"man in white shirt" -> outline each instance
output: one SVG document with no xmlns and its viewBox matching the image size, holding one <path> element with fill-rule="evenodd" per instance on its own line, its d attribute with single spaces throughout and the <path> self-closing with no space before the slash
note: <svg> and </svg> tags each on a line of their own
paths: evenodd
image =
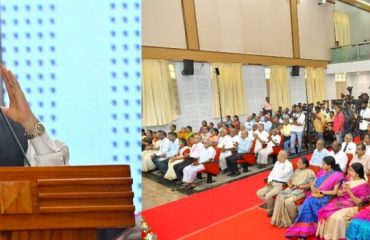
<svg viewBox="0 0 370 240">
<path fill-rule="evenodd" d="M 178 182 L 180 183 L 182 182 L 183 174 L 183 169 L 187 166 L 193 163 L 193 161 L 194 161 L 199 158 L 200 154 L 202 148 L 204 148 L 202 141 L 201 143 L 201 138 L 200 134 L 194 134 L 193 140 L 193 144 L 191 148 L 190 153 L 188 157 L 184 159 L 184 161 L 180 163 L 174 165 L 174 170 L 176 174 Z"/>
<path fill-rule="evenodd" d="M 364 143 L 366 146 L 366 155 L 369 155 L 370 157 L 370 134 L 365 134 L 364 139 Z"/>
<path fill-rule="evenodd" d="M 206 141 L 203 148 L 201 149 L 200 153 L 199 158 L 193 161 L 193 163 L 184 168 L 183 173 L 183 177 L 182 181 L 185 183 L 185 187 L 196 187 L 193 183 L 196 176 L 198 172 L 205 169 L 204 163 L 205 164 L 211 162 L 214 160 L 216 153 L 215 148 L 211 147 L 211 143 L 210 141 Z"/>
<path fill-rule="evenodd" d="M 269 136 L 267 146 L 259 151 L 258 154 L 257 160 L 258 168 L 262 168 L 266 166 L 268 163 L 268 155 L 272 153 L 273 151 L 273 147 L 275 146 L 279 146 L 281 141 L 281 136 L 279 135 L 279 131 L 278 129 L 274 129 L 272 130 L 272 134 L 273 135 Z"/>
<path fill-rule="evenodd" d="M 256 141 L 254 151 L 255 154 L 259 154 L 258 153 L 262 148 L 263 150 L 263 144 L 267 144 L 269 136 L 269 134 L 265 131 L 264 130 L 264 125 L 262 124 L 258 124 L 257 129 L 253 134 L 254 137 Z"/>
<path fill-rule="evenodd" d="M 295 150 L 295 140 L 298 139 L 298 155 L 302 150 L 302 140 L 305 122 L 306 117 L 302 110 L 301 106 L 297 105 L 299 106 L 296 106 L 296 114 L 294 118 L 293 116 L 293 120 L 291 124 L 291 141 L 290 146 L 291 154 L 294 155 L 295 155 L 296 151 Z"/>
<path fill-rule="evenodd" d="M 165 159 L 166 155 L 166 153 L 170 151 L 170 141 L 167 137 L 167 133 L 161 130 L 159 130 L 158 133 L 161 141 L 160 146 L 158 151 L 151 156 L 152 161 L 156 160 L 154 159 L 160 158 Z"/>
<path fill-rule="evenodd" d="M 275 164 L 273 168 L 268 177 L 266 186 L 261 189 L 257 191 L 257 195 L 261 200 L 266 201 L 268 209 L 268 217 L 271 217 L 273 212 L 275 199 L 273 198 L 283 189 L 283 185 L 287 184 L 288 180 L 292 177 L 293 173 L 293 167 L 291 162 L 287 159 L 288 155 L 285 150 L 281 150 L 278 155 L 277 160 L 278 160 Z"/>
<path fill-rule="evenodd" d="M 316 143 L 316 148 L 314 151 L 310 161 L 310 165 L 318 166 L 320 167 L 322 166 L 322 162 L 323 158 L 327 156 L 329 153 L 329 152 L 325 147 L 324 148 L 325 144 L 323 139 L 318 139 Z"/>
<path fill-rule="evenodd" d="M 0 119 L 0 166 L 21 166 L 28 165 L 25 161 L 24 155 L 25 152 L 31 166 L 61 166 L 69 164 L 69 150 L 66 144 L 59 141 L 55 141 L 51 140 L 44 126 L 39 121 L 33 113 L 18 82 L 12 72 L 2 65 L 1 68 L 1 76 L 4 81 L 9 97 L 9 107 L 1 107 L 3 113 L 14 129 L 15 133 L 19 140 L 22 147 L 22 151 L 15 141 L 7 126 L 7 122 L 1 114 Z"/>
<path fill-rule="evenodd" d="M 329 152 L 329 156 L 331 156 L 335 158 L 336 162 L 340 167 L 343 173 L 346 171 L 347 164 L 348 162 L 348 158 L 346 154 L 341 149 L 341 145 L 338 141 L 334 141 L 332 145 L 332 148 L 333 150 Z"/>
<path fill-rule="evenodd" d="M 364 169 L 365 175 L 368 175 L 366 176 L 370 177 L 370 156 L 368 155 L 366 155 L 366 148 L 365 144 L 361 143 L 359 143 L 356 148 L 356 153 L 353 158 L 349 165 L 351 166 L 354 163 L 358 162 L 362 164 Z"/>
<path fill-rule="evenodd" d="M 255 120 L 253 119 L 251 115 L 250 114 L 247 118 L 246 123 L 245 121 L 245 126 L 248 131 L 252 130 L 252 126 L 255 124 Z"/>
<path fill-rule="evenodd" d="M 356 145 L 353 141 L 352 133 L 351 135 L 350 133 L 345 135 L 344 142 L 343 141 L 341 150 L 345 153 L 349 153 L 353 155 L 355 155 L 356 151 Z"/>
<path fill-rule="evenodd" d="M 361 105 L 361 109 L 359 119 L 360 120 L 359 127 L 361 139 L 362 140 L 364 139 L 364 135 L 367 133 L 367 129 L 368 125 L 370 122 L 370 108 L 366 105 L 369 105 L 365 102 L 364 101 Z"/>
<path fill-rule="evenodd" d="M 254 134 L 257 130 L 258 128 L 258 124 L 253 124 L 252 129 L 253 130 L 249 130 L 248 133 L 248 138 L 253 142 L 255 139 Z"/>
<path fill-rule="evenodd" d="M 226 157 L 228 157 L 232 155 L 232 151 L 236 149 L 233 143 L 233 140 L 231 136 L 227 134 L 227 133 L 226 129 L 222 128 L 219 132 L 220 136 L 218 142 L 217 148 L 221 148 L 221 152 L 219 158 L 219 162 L 222 173 L 226 173 L 227 172 L 227 168 Z"/>
<path fill-rule="evenodd" d="M 159 156 L 154 159 L 153 158 L 153 162 L 161 173 L 164 176 L 168 169 L 168 162 L 170 158 L 178 154 L 179 146 L 177 140 L 177 135 L 175 132 L 171 132 L 168 134 L 168 138 L 164 138 L 167 139 L 168 139 L 169 147 L 167 150 L 167 152 L 165 152 L 160 156 Z"/>
</svg>

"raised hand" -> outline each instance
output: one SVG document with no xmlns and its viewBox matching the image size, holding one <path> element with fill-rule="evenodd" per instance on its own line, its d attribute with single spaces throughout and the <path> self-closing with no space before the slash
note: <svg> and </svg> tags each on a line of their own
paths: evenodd
<svg viewBox="0 0 370 240">
<path fill-rule="evenodd" d="M 34 125 L 39 121 L 34 115 L 31 110 L 29 106 L 25 96 L 20 86 L 13 73 L 9 70 L 3 65 L 1 65 L 0 70 L 1 76 L 4 81 L 6 89 L 8 93 L 10 102 L 9 107 L 1 107 L 3 112 L 6 116 L 12 120 L 21 124 L 25 128 L 27 132 L 32 132 Z"/>
</svg>

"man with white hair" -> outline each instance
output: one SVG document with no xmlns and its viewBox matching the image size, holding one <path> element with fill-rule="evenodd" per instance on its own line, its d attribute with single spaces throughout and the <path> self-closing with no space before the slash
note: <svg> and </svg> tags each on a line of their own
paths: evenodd
<svg viewBox="0 0 370 240">
<path fill-rule="evenodd" d="M 183 173 L 183 177 L 182 181 L 185 183 L 185 187 L 187 188 L 191 187 L 195 187 L 194 183 L 193 183 L 196 176 L 198 172 L 205 169 L 205 168 L 204 164 L 207 163 L 211 162 L 214 160 L 216 153 L 215 149 L 211 146 L 211 142 L 207 140 L 208 141 L 204 142 L 204 147 L 200 150 L 200 154 L 198 159 L 194 160 L 192 164 L 184 168 Z"/>
<path fill-rule="evenodd" d="M 253 119 L 251 115 L 250 114 L 247 118 L 246 122 L 245 123 L 245 127 L 248 131 L 252 130 L 252 126 L 255 124 L 255 120 Z"/>
<path fill-rule="evenodd" d="M 264 125 L 262 124 L 258 124 L 257 127 L 257 131 L 254 132 L 253 135 L 256 140 L 254 151 L 255 155 L 256 154 L 262 149 L 263 149 L 263 144 L 267 144 L 269 136 L 269 135 L 264 129 Z"/>
<path fill-rule="evenodd" d="M 225 173 L 227 172 L 227 168 L 226 157 L 228 157 L 232 155 L 232 151 L 236 149 L 233 143 L 233 140 L 231 136 L 227 134 L 227 133 L 226 129 L 222 128 L 221 128 L 219 132 L 220 136 L 218 142 L 217 148 L 220 148 L 221 150 L 220 156 L 219 157 L 219 161 L 220 167 L 223 173 Z"/>
<path fill-rule="evenodd" d="M 267 146 L 259 151 L 258 153 L 257 160 L 258 168 L 263 168 L 268 162 L 268 155 L 272 153 L 273 151 L 273 147 L 275 146 L 279 146 L 281 141 L 281 137 L 279 134 L 279 133 L 278 129 L 274 129 L 272 130 L 272 134 L 273 135 L 269 136 Z"/>
<path fill-rule="evenodd" d="M 345 135 L 344 142 L 343 141 L 341 150 L 345 153 L 349 153 L 353 155 L 357 154 L 356 153 L 356 145 L 353 141 L 353 139 L 352 134 L 349 133 Z"/>
<path fill-rule="evenodd" d="M 287 159 L 288 155 L 285 150 L 281 150 L 278 155 L 277 160 L 273 168 L 268 177 L 266 186 L 256 192 L 257 195 L 261 200 L 266 201 L 268 209 L 268 217 L 272 217 L 274 206 L 275 201 L 274 197 L 283 189 L 283 187 L 293 175 L 293 167 L 291 162 Z"/>
</svg>

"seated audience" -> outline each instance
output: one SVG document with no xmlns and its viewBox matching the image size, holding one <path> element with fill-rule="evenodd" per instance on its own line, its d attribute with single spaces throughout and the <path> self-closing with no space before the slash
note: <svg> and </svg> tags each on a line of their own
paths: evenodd
<svg viewBox="0 0 370 240">
<path fill-rule="evenodd" d="M 345 135 L 344 142 L 343 141 L 341 150 L 345 153 L 349 153 L 353 155 L 356 153 L 356 145 L 353 141 L 352 133 L 351 135 L 350 133 Z"/>
<path fill-rule="evenodd" d="M 268 115 L 266 115 L 264 119 L 265 119 L 264 122 L 265 131 L 268 132 L 270 132 L 272 128 L 272 123 L 270 119 L 270 116 Z"/>
<path fill-rule="evenodd" d="M 284 137 L 284 150 L 288 152 L 289 152 L 290 148 L 290 140 L 291 136 L 290 135 L 291 129 L 291 125 L 289 121 L 289 116 L 284 116 L 283 119 L 283 127 L 280 131 L 281 133 Z"/>
<path fill-rule="evenodd" d="M 212 122 L 210 122 L 208 126 L 210 128 L 208 129 L 213 129 L 214 127 L 214 123 Z"/>
<path fill-rule="evenodd" d="M 193 137 L 194 133 L 193 134 L 192 128 L 191 126 L 187 126 L 185 129 L 185 132 L 184 137 L 187 141 L 188 140 L 192 137 Z"/>
<path fill-rule="evenodd" d="M 240 126 L 241 124 L 238 116 L 236 115 L 233 116 L 233 120 L 231 124 L 231 125 L 235 127 L 234 128 L 238 131 L 240 130 Z"/>
<path fill-rule="evenodd" d="M 240 127 L 239 131 L 238 132 L 238 136 L 240 139 L 241 135 L 241 132 L 245 130 L 246 130 L 245 125 L 241 124 Z"/>
<path fill-rule="evenodd" d="M 370 157 L 370 134 L 365 134 L 363 143 L 366 145 L 366 155 L 369 155 Z"/>
<path fill-rule="evenodd" d="M 242 159 L 244 154 L 249 152 L 251 148 L 252 144 L 251 140 L 248 137 L 248 132 L 245 130 L 241 132 L 241 137 L 239 141 L 235 143 L 235 147 L 237 148 L 237 153 L 232 155 L 228 157 L 226 157 L 227 169 L 230 173 L 229 172 L 228 176 L 236 176 L 240 175 L 240 173 L 238 169 L 236 161 Z"/>
<path fill-rule="evenodd" d="M 212 130 L 211 128 L 210 134 L 211 134 L 209 138 L 208 139 L 211 143 L 212 146 L 216 147 L 218 143 L 219 135 L 218 137 L 219 131 L 217 128 L 213 128 Z"/>
<path fill-rule="evenodd" d="M 177 178 L 173 166 L 176 164 L 183 162 L 185 158 L 189 156 L 190 150 L 191 149 L 187 146 L 187 142 L 184 138 L 180 138 L 179 141 L 179 150 L 177 155 L 169 159 L 168 164 L 168 169 L 164 177 L 165 178 L 169 180 L 174 180 Z"/>
<path fill-rule="evenodd" d="M 203 132 L 203 128 L 206 127 L 208 127 L 207 121 L 203 120 L 202 120 L 200 129 L 198 133 L 202 133 Z"/>
<path fill-rule="evenodd" d="M 195 186 L 193 182 L 198 172 L 205 169 L 204 164 L 211 162 L 214 160 L 216 153 L 215 149 L 212 147 L 210 141 L 205 141 L 204 146 L 200 151 L 199 158 L 194 160 L 193 163 L 184 168 L 183 173 L 183 182 L 185 183 L 185 187 L 190 188 Z"/>
<path fill-rule="evenodd" d="M 268 213 L 268 217 L 271 217 L 273 213 L 275 199 L 274 198 L 283 188 L 283 187 L 293 175 L 293 167 L 291 162 L 287 159 L 288 155 L 286 151 L 281 150 L 278 155 L 277 160 L 278 160 L 275 164 L 273 168 L 268 177 L 266 186 L 261 189 L 257 191 L 257 195 L 259 198 L 267 203 Z"/>
<path fill-rule="evenodd" d="M 153 162 L 160 172 L 164 175 L 167 171 L 169 158 L 173 157 L 174 156 L 178 153 L 179 147 L 177 140 L 176 142 L 177 136 L 178 135 L 174 132 L 170 132 L 169 134 L 168 132 L 168 138 L 165 138 L 168 140 L 162 140 L 162 144 L 163 143 L 167 144 L 165 146 L 161 146 L 159 152 L 155 153 L 152 157 Z"/>
<path fill-rule="evenodd" d="M 338 191 L 337 193 L 337 197 L 333 199 L 330 203 L 325 206 L 318 211 L 318 223 L 316 235 L 322 239 L 328 240 L 341 239 L 345 239 L 346 225 L 351 217 L 356 214 L 358 205 L 365 201 L 370 199 L 370 187 L 365 179 L 363 166 L 359 163 L 355 163 L 350 166 L 349 170 L 350 180 L 344 183 Z"/>
<path fill-rule="evenodd" d="M 231 125 L 232 121 L 231 116 L 229 115 L 226 116 L 226 121 L 224 122 L 226 125 L 226 127 L 229 127 Z"/>
<path fill-rule="evenodd" d="M 203 143 L 201 141 L 201 136 L 198 134 L 194 134 L 193 140 L 193 144 L 190 151 L 189 156 L 185 158 L 183 162 L 175 164 L 173 167 L 176 174 L 177 180 L 181 183 L 183 176 L 183 169 L 187 166 L 193 163 L 193 161 L 199 158 L 201 149 L 204 148 L 203 145 Z"/>
<path fill-rule="evenodd" d="M 346 172 L 347 162 L 348 164 L 348 158 L 346 154 L 341 149 L 341 145 L 338 141 L 334 141 L 332 145 L 332 148 L 333 150 L 329 152 L 329 156 L 333 156 L 334 157 L 337 164 L 339 164 L 340 168 L 341 168 L 342 172 Z"/>
<path fill-rule="evenodd" d="M 155 133 L 152 142 L 152 144 L 146 147 L 146 148 L 142 153 L 142 170 L 143 172 L 147 172 L 155 169 L 156 167 L 153 162 L 151 157 L 154 154 L 159 151 L 162 142 L 161 137 L 162 131 L 157 131 L 159 132 Z"/>
<path fill-rule="evenodd" d="M 145 132 L 144 130 L 144 135 L 142 137 L 142 151 L 144 151 L 147 147 L 151 145 L 153 140 L 153 134 L 152 130 L 146 130 Z"/>
<path fill-rule="evenodd" d="M 350 165 L 351 165 L 355 163 L 361 163 L 364 169 L 365 175 L 366 177 L 366 175 L 370 176 L 370 156 L 368 155 L 366 155 L 366 146 L 362 143 L 358 143 L 356 149 L 356 153 L 353 157 L 350 163 Z"/>
<path fill-rule="evenodd" d="M 257 126 L 257 130 L 253 133 L 253 137 L 254 137 L 256 141 L 254 151 L 255 155 L 256 154 L 262 149 L 263 149 L 263 144 L 267 144 L 269 136 L 269 135 L 264 129 L 264 125 L 262 124 L 258 124 Z"/>
<path fill-rule="evenodd" d="M 356 215 L 354 217 L 349 224 L 347 229 L 346 236 L 348 240 L 366 240 L 370 239 L 370 205 L 363 209 Z"/>
<path fill-rule="evenodd" d="M 245 121 L 245 126 L 248 131 L 251 131 L 252 130 L 252 126 L 255 124 L 255 120 L 253 119 L 251 115 L 250 114 L 247 118 L 246 123 Z"/>
<path fill-rule="evenodd" d="M 170 132 L 176 132 L 176 128 L 177 128 L 175 124 L 171 124 L 170 127 Z"/>
<path fill-rule="evenodd" d="M 202 138 L 202 142 L 204 142 L 208 140 L 211 135 L 211 133 L 209 131 L 208 126 L 204 126 L 200 128 L 202 129 L 201 130 L 200 134 Z"/>
<path fill-rule="evenodd" d="M 273 133 L 269 136 L 267 146 L 259 151 L 258 153 L 257 160 L 258 168 L 263 168 L 265 164 L 266 166 L 268 163 L 268 155 L 272 153 L 273 153 L 273 147 L 278 146 L 279 146 L 281 141 L 281 137 L 279 133 L 278 129 L 273 129 L 272 132 Z"/>
<path fill-rule="evenodd" d="M 272 125 L 271 129 L 276 129 L 274 128 L 279 129 L 280 124 L 279 120 L 277 116 L 273 116 L 271 121 Z"/>
<path fill-rule="evenodd" d="M 276 198 L 272 219 L 270 223 L 278 227 L 289 227 L 294 221 L 298 213 L 298 209 L 294 202 L 299 199 L 304 198 L 306 194 L 305 190 L 309 190 L 315 179 L 315 174 L 309 167 L 309 162 L 307 158 L 303 157 L 298 160 L 297 164 L 297 168 L 294 172 L 292 178 L 288 180 L 288 187 L 279 193 L 279 194 Z"/>
<path fill-rule="evenodd" d="M 257 130 L 258 128 L 258 124 L 253 124 L 252 129 L 253 130 L 248 130 L 248 138 L 253 142 L 255 139 L 254 134 Z"/>
<path fill-rule="evenodd" d="M 318 210 L 325 206 L 331 199 L 332 197 L 336 195 L 339 188 L 340 184 L 344 177 L 342 173 L 338 164 L 336 164 L 335 159 L 331 156 L 326 156 L 323 160 L 322 170 L 317 174 L 316 179 L 314 183 L 311 187 L 311 192 L 306 198 L 299 210 L 298 215 L 294 223 L 288 230 L 285 236 L 288 238 L 307 238 L 311 236 L 315 235 L 317 226 L 318 218 L 317 214 Z"/>
<path fill-rule="evenodd" d="M 321 167 L 322 166 L 322 162 L 323 158 L 327 156 L 329 153 L 329 152 L 325 147 L 324 149 L 325 144 L 323 139 L 319 139 L 316 143 L 316 149 L 315 149 L 311 158 L 310 163 L 312 165 Z"/>
<path fill-rule="evenodd" d="M 217 147 L 221 149 L 221 152 L 219 157 L 219 161 L 220 167 L 224 174 L 225 173 L 227 172 L 226 156 L 227 157 L 232 155 L 232 151 L 235 150 L 235 146 L 234 146 L 232 137 L 229 135 L 228 135 L 226 130 L 222 128 L 219 132 L 220 132 L 220 134 Z"/>
</svg>

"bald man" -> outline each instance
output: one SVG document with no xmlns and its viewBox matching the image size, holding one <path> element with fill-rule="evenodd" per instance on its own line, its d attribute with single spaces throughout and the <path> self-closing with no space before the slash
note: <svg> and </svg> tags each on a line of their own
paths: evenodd
<svg viewBox="0 0 370 240">
<path fill-rule="evenodd" d="M 353 139 L 352 134 L 348 133 L 350 134 L 346 134 L 344 138 L 344 142 L 342 144 L 341 150 L 345 153 L 349 153 L 353 155 L 357 154 L 356 153 L 356 145 L 353 141 Z"/>
<path fill-rule="evenodd" d="M 332 145 L 332 151 L 330 151 L 329 156 L 333 156 L 335 158 L 336 162 L 337 165 L 338 163 L 340 167 L 342 172 L 346 172 L 347 162 L 348 164 L 348 158 L 346 154 L 341 149 L 341 143 L 337 141 L 334 141 Z"/>
<path fill-rule="evenodd" d="M 268 217 L 271 217 L 273 213 L 275 199 L 274 198 L 283 188 L 283 187 L 293 175 L 293 168 L 292 164 L 288 159 L 288 154 L 285 150 L 281 150 L 278 155 L 277 160 L 278 160 L 275 164 L 267 179 L 267 184 L 261 189 L 257 191 L 257 195 L 261 200 L 266 201 L 268 209 Z"/>
<path fill-rule="evenodd" d="M 324 147 L 325 145 L 325 143 L 323 139 L 318 139 L 316 143 L 316 148 L 314 151 L 310 161 L 310 165 L 318 166 L 320 167 L 322 166 L 322 162 L 323 158 L 327 156 L 329 153 L 329 151 Z"/>
</svg>

